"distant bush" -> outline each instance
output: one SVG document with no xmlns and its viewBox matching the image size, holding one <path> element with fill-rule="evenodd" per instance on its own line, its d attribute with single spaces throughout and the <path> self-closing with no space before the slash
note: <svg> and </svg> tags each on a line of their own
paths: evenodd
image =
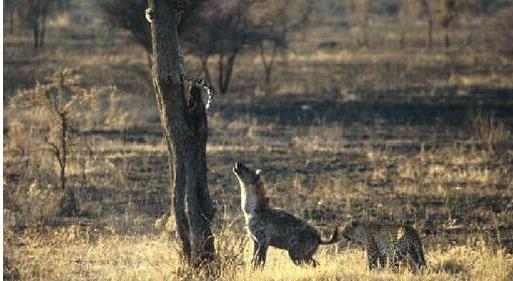
<svg viewBox="0 0 513 281">
<path fill-rule="evenodd" d="M 372 8 L 372 13 L 393 18 L 398 16 L 400 8 L 400 5 L 398 0 L 380 0 L 375 2 L 373 7 Z"/>
<path fill-rule="evenodd" d="M 484 115 L 478 112 L 474 117 L 472 121 L 472 126 L 475 136 L 482 144 L 486 146 L 489 151 L 495 151 L 501 147 L 505 143 L 509 141 L 511 137 L 511 132 L 507 128 L 506 124 L 501 120 L 496 119 L 493 115 L 491 116 Z"/>
<path fill-rule="evenodd" d="M 509 59 L 513 59 L 513 6 L 502 10 L 492 17 L 489 17 L 479 29 L 476 33 L 476 36 L 481 44 L 473 46 L 477 48 L 484 47 L 486 50 Z"/>
<path fill-rule="evenodd" d="M 512 59 L 513 59 L 513 8 L 509 8 L 500 14 L 497 19 L 493 22 L 492 27 L 487 31 L 493 36 L 495 40 L 487 42 L 491 42 L 498 52 Z"/>
</svg>

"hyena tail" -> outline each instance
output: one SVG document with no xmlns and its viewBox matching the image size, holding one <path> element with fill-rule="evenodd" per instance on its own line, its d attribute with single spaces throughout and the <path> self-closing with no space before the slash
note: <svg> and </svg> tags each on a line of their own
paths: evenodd
<svg viewBox="0 0 513 281">
<path fill-rule="evenodd" d="M 319 238 L 319 244 L 323 245 L 327 245 L 335 243 L 339 240 L 338 237 L 338 230 L 339 226 L 337 225 L 335 225 L 333 234 L 332 235 L 330 240 L 326 241 L 322 240 L 322 238 Z"/>
</svg>

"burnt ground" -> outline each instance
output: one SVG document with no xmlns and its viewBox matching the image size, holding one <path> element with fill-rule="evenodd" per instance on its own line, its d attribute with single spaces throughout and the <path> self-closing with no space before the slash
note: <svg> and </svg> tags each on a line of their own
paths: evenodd
<svg viewBox="0 0 513 281">
<path fill-rule="evenodd" d="M 226 221 L 241 221 L 237 183 L 231 173 L 231 166 L 236 160 L 264 170 L 272 204 L 285 209 L 309 220 L 320 227 L 348 221 L 349 217 L 361 217 L 408 221 L 417 226 L 432 248 L 469 243 L 480 237 L 513 253 L 513 154 L 511 141 L 504 141 L 496 145 L 493 152 L 475 136 L 471 118 L 475 112 L 504 120 L 510 130 L 513 116 L 511 91 L 507 90 L 492 93 L 480 102 L 478 98 L 469 104 L 466 99 L 448 98 L 444 101 L 425 99 L 405 103 L 396 97 L 396 102 L 384 99 L 371 102 L 351 102 L 284 97 L 275 98 L 257 97 L 246 103 L 225 101 L 215 110 L 211 119 L 208 159 L 210 188 L 217 210 L 216 228 Z M 170 195 L 168 190 L 167 161 L 159 129 L 156 125 L 152 129 L 122 132 L 114 131 L 92 131 L 83 133 L 83 141 L 95 144 L 109 141 L 116 144 L 95 150 L 91 165 L 107 161 L 113 169 L 98 169 L 87 174 L 87 180 L 77 188 L 81 205 L 81 224 L 93 224 L 99 228 L 110 227 L 112 217 L 134 212 L 146 219 L 139 227 L 130 229 L 131 233 L 151 231 L 153 221 L 169 211 Z M 4 163 L 7 184 L 18 185 L 16 163 Z M 76 174 L 71 181 L 78 185 L 82 178 Z M 61 220 L 53 220 L 49 225 L 67 224 Z"/>
</svg>

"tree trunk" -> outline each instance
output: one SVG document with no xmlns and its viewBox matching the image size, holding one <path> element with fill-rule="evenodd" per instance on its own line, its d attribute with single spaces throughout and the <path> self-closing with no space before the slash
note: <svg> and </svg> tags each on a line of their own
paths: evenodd
<svg viewBox="0 0 513 281">
<path fill-rule="evenodd" d="M 39 46 L 44 46 L 44 42 L 46 31 L 46 20 L 48 12 L 48 6 L 49 4 L 47 0 L 43 2 L 45 3 L 40 4 L 42 5 L 40 15 L 40 22 L 39 24 L 41 31 L 39 35 L 40 36 L 39 41 Z"/>
<path fill-rule="evenodd" d="M 212 81 L 211 78 L 210 72 L 208 68 L 208 63 L 209 55 L 202 55 L 201 57 L 200 55 L 201 67 L 207 81 Z"/>
<path fill-rule="evenodd" d="M 224 76 L 224 83 L 222 84 L 221 91 L 224 94 L 228 92 L 230 82 L 233 71 L 234 63 L 235 65 L 235 60 L 238 54 L 238 49 L 234 48 L 232 52 L 228 57 L 225 70 L 226 72 Z"/>
<path fill-rule="evenodd" d="M 60 151 L 57 155 L 60 168 L 60 181 L 61 189 L 64 194 L 59 205 L 60 207 L 59 215 L 68 217 L 76 215 L 78 212 L 78 207 L 73 188 L 72 188 L 67 185 L 66 171 L 68 148 L 67 137 L 68 123 L 66 113 L 62 112 L 59 113 L 61 134 L 60 138 L 59 149 Z"/>
<path fill-rule="evenodd" d="M 239 47 L 234 47 L 230 53 L 226 54 L 222 52 L 219 54 L 218 61 L 218 82 L 220 94 L 223 95 L 228 92 L 230 82 L 235 62 L 237 56 L 239 51 Z"/>
<path fill-rule="evenodd" d="M 14 32 L 14 8 L 13 10 L 12 6 L 9 12 L 9 34 L 13 34 Z"/>
<path fill-rule="evenodd" d="M 66 141 L 67 133 L 67 124 L 66 115 L 63 113 L 60 114 L 61 123 L 60 150 L 61 150 L 60 173 L 61 184 L 61 188 L 64 192 L 66 189 L 66 177 L 65 173 L 67 156 L 67 145 Z"/>
<path fill-rule="evenodd" d="M 40 37 L 40 27 L 39 23 L 40 13 L 41 12 L 40 7 L 40 1 L 38 0 L 34 2 L 29 4 L 28 11 L 25 20 L 28 21 L 30 28 L 32 29 L 34 42 L 34 48 L 37 49 L 41 46 L 39 41 Z"/>
<path fill-rule="evenodd" d="M 428 21 L 428 38 L 427 45 L 428 49 L 431 49 L 433 45 L 433 20 L 430 14 Z"/>
<path fill-rule="evenodd" d="M 221 96 L 225 94 L 223 87 L 224 81 L 224 53 L 221 52 L 219 55 L 218 62 L 218 83 Z"/>
<path fill-rule="evenodd" d="M 369 47 L 369 37 L 368 32 L 370 17 L 370 0 L 365 0 L 363 4 L 363 17 L 362 30 L 361 47 L 365 47 L 365 48 Z"/>
<path fill-rule="evenodd" d="M 35 49 L 38 49 L 39 45 L 39 27 L 36 23 L 32 28 L 33 32 L 34 46 Z"/>
<path fill-rule="evenodd" d="M 190 96 L 187 100 L 178 62 L 178 48 L 179 44 L 177 30 L 179 14 L 176 1 L 162 0 L 148 0 L 149 5 L 153 12 L 153 19 L 151 24 L 152 46 L 152 72 L 161 122 L 167 145 L 170 170 L 170 185 L 173 192 L 173 200 L 177 230 L 182 246 L 182 256 L 191 266 L 197 266 L 214 259 L 214 240 L 210 227 L 211 221 L 214 215 L 214 211 L 207 188 L 206 173 L 206 161 L 207 121 L 204 105 L 201 98 L 200 89 L 192 87 Z"/>
<path fill-rule="evenodd" d="M 449 28 L 447 27 L 445 31 L 444 42 L 444 44 L 445 48 L 449 48 L 450 46 L 450 39 Z"/>
<path fill-rule="evenodd" d="M 265 48 L 263 41 L 259 46 L 260 56 L 262 61 L 264 72 L 265 94 L 268 95 L 271 93 L 272 87 L 271 81 L 274 62 L 277 51 L 277 47 L 276 43 L 272 42 L 272 48 L 270 57 L 269 61 L 266 59 Z"/>
</svg>

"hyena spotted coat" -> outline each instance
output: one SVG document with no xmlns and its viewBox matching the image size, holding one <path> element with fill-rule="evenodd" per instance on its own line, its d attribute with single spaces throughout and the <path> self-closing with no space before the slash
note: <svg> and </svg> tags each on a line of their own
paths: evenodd
<svg viewBox="0 0 513 281">
<path fill-rule="evenodd" d="M 319 245 L 323 245 L 332 244 L 338 241 L 337 236 L 337 226 L 329 242 L 322 240 L 318 231 L 303 220 L 296 217 L 284 211 L 277 209 L 271 207 L 268 199 L 265 194 L 264 184 L 260 175 L 260 170 L 253 170 L 240 163 L 236 163 L 233 169 L 233 171 L 239 182 L 241 193 L 241 206 L 245 221 L 248 233 L 254 242 L 254 248 L 252 262 L 252 267 L 263 267 L 265 263 L 268 247 L 271 246 L 281 249 L 287 250 L 290 258 L 297 265 L 306 264 L 317 266 L 318 262 L 312 258 Z"/>
</svg>

